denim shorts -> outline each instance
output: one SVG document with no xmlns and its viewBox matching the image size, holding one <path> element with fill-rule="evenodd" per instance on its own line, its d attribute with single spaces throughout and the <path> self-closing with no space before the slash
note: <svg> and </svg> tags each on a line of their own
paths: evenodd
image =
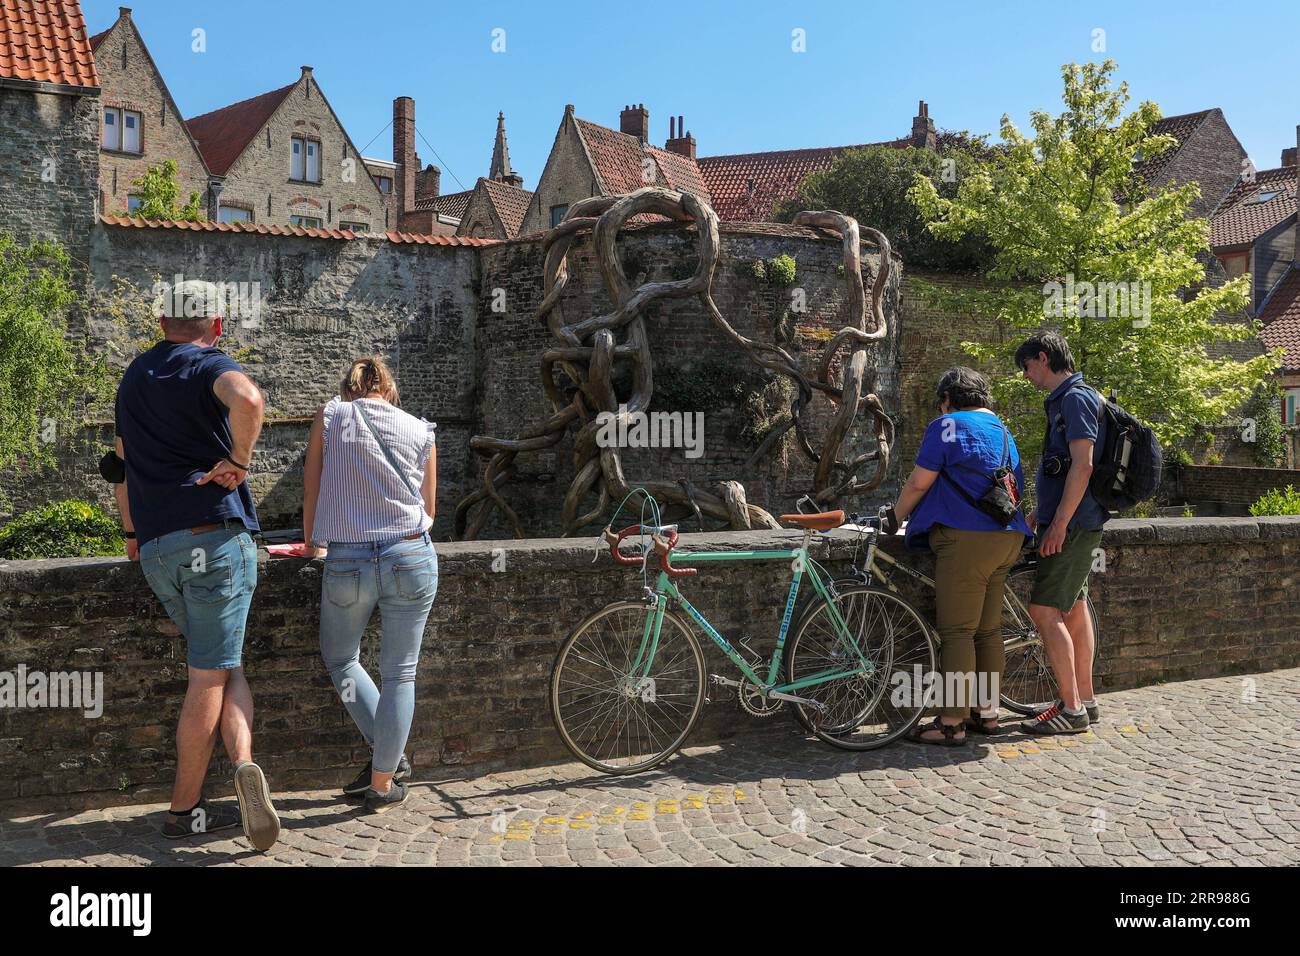
<svg viewBox="0 0 1300 956">
<path fill-rule="evenodd" d="M 187 640 L 187 665 L 199 669 L 232 669 L 241 666 L 246 621 L 257 579 L 257 549 L 250 534 L 238 526 L 193 534 L 185 529 L 146 542 L 140 549 L 140 562 L 144 575 L 169 616 Z"/>
</svg>

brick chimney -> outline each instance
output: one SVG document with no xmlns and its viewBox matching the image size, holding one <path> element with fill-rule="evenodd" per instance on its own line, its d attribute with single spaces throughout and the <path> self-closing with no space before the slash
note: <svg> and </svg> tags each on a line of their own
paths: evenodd
<svg viewBox="0 0 1300 956">
<path fill-rule="evenodd" d="M 440 168 L 430 163 L 425 169 L 416 175 L 415 184 L 415 199 L 420 200 L 440 196 Z"/>
<path fill-rule="evenodd" d="M 1284 148 L 1281 153 L 1281 161 L 1280 165 L 1284 167 L 1297 165 L 1297 158 L 1298 148 L 1295 146 Z M 1300 140 L 1300 127 L 1298 127 L 1298 140 Z"/>
<path fill-rule="evenodd" d="M 670 116 L 670 135 L 665 144 L 665 149 L 683 156 L 693 161 L 696 159 L 696 142 L 691 132 L 684 132 L 684 126 L 683 117 L 679 115 L 675 118 Z"/>
<path fill-rule="evenodd" d="M 410 96 L 401 96 L 394 99 L 392 128 L 393 144 L 393 161 L 396 165 L 394 177 L 396 228 L 400 229 L 401 217 L 413 210 L 416 196 L 415 184 L 418 168 L 415 152 L 415 102 Z"/>
<path fill-rule="evenodd" d="M 937 136 L 935 124 L 929 117 L 928 104 L 923 100 L 919 102 L 918 113 L 913 119 L 910 141 L 910 145 L 915 148 L 937 151 Z"/>
<path fill-rule="evenodd" d="M 620 132 L 637 137 L 642 144 L 647 143 L 649 138 L 649 115 L 643 104 L 637 104 L 623 108 L 620 114 Z"/>
<path fill-rule="evenodd" d="M 131 7 L 119 7 L 119 19 L 125 21 L 130 21 L 132 12 Z"/>
</svg>

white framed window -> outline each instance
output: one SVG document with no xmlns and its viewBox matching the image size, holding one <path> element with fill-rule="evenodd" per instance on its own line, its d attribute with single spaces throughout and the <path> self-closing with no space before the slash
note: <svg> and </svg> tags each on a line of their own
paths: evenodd
<svg viewBox="0 0 1300 956">
<path fill-rule="evenodd" d="M 368 224 L 356 222 L 340 221 L 339 228 L 345 230 L 349 230 L 358 234 L 369 234 L 370 228 Z"/>
<path fill-rule="evenodd" d="M 321 228 L 322 225 L 321 218 L 296 215 L 291 215 L 291 225 L 306 228 Z"/>
<path fill-rule="evenodd" d="M 243 208 L 222 206 L 219 210 L 219 222 L 226 223 L 234 223 L 239 222 L 243 223 L 252 222 L 252 215 L 251 211 Z"/>
<path fill-rule="evenodd" d="M 122 115 L 123 152 L 141 153 L 141 117 L 139 113 L 123 110 Z"/>
<path fill-rule="evenodd" d="M 1300 424 L 1300 392 L 1300 388 L 1289 388 L 1284 391 L 1284 414 L 1283 418 L 1284 424 L 1291 425 Z"/>
<path fill-rule="evenodd" d="M 320 182 L 320 145 L 317 141 L 303 137 L 291 137 L 291 178 L 295 180 L 315 183 Z"/>
<path fill-rule="evenodd" d="M 141 153 L 141 140 L 142 118 L 139 112 L 114 108 L 105 108 L 103 111 L 101 145 L 105 149 L 124 152 Z"/>
</svg>

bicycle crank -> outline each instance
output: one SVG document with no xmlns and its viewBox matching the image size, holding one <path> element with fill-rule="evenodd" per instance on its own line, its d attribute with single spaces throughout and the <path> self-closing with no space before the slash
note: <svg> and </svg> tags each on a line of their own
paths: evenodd
<svg viewBox="0 0 1300 956">
<path fill-rule="evenodd" d="M 765 694 L 761 688 L 749 681 L 743 679 L 739 684 L 737 692 L 739 704 L 744 711 L 752 716 L 759 717 L 769 717 L 774 715 L 784 706 L 784 701 Z"/>
</svg>

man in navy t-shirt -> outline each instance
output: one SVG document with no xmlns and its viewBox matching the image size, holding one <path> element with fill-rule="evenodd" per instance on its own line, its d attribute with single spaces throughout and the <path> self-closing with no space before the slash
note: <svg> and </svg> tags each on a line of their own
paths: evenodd
<svg viewBox="0 0 1300 956">
<path fill-rule="evenodd" d="M 257 554 L 251 533 L 260 529 L 246 479 L 262 422 L 263 402 L 260 391 L 233 360 L 214 346 L 222 333 L 221 289 L 209 282 L 187 281 L 168 291 L 160 319 L 165 338 L 132 362 L 119 385 L 115 404 L 116 453 L 124 462 L 125 478 L 116 491 L 128 543 L 128 558 L 140 561 L 145 577 L 187 643 L 188 687 L 177 731 L 177 770 L 170 811 L 163 825 L 164 837 L 179 838 L 241 824 L 256 849 L 268 849 L 278 836 L 279 826 L 264 775 L 252 759 L 252 696 L 241 665 L 246 619 L 256 583 Z M 201 788 L 219 729 L 233 765 L 240 812 L 205 802 Z"/>
<path fill-rule="evenodd" d="M 1016 363 L 1034 387 L 1049 394 L 1044 403 L 1047 427 L 1036 483 L 1037 509 L 1029 519 L 1039 534 L 1039 559 L 1027 610 L 1044 642 L 1061 697 L 1021 726 L 1026 732 L 1037 734 L 1080 733 L 1099 719 L 1092 678 L 1095 637 L 1087 604 L 1087 581 L 1102 539 L 1102 527 L 1109 515 L 1089 490 L 1089 479 L 1106 437 L 1100 395 L 1084 383 L 1082 374 L 1077 372 L 1069 345 L 1059 333 L 1044 330 L 1033 334 L 1016 352 Z"/>
</svg>

